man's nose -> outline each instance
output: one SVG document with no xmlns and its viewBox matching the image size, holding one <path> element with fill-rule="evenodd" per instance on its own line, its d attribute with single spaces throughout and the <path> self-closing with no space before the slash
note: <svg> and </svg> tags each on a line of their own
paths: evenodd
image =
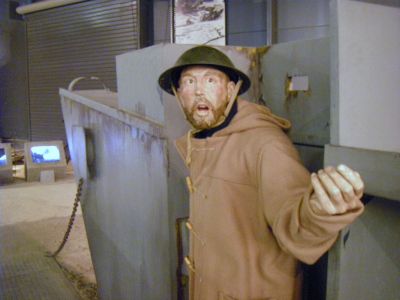
<svg viewBox="0 0 400 300">
<path fill-rule="evenodd" d="M 195 94 L 198 95 L 202 95 L 203 93 L 203 87 L 201 83 L 197 81 L 195 84 Z"/>
</svg>

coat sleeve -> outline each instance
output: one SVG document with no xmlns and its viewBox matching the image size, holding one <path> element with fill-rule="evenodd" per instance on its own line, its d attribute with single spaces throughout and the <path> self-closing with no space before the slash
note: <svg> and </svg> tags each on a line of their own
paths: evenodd
<svg viewBox="0 0 400 300">
<path fill-rule="evenodd" d="M 259 152 L 257 164 L 257 178 L 260 202 L 266 220 L 282 250 L 294 256 L 298 259 L 308 264 L 312 264 L 331 247 L 337 238 L 339 231 L 348 225 L 363 211 L 361 200 L 358 207 L 353 210 L 341 215 L 321 216 L 314 213 L 309 204 L 310 198 L 313 194 L 310 175 L 301 162 L 296 150 L 288 138 L 283 133 L 263 146 Z"/>
</svg>

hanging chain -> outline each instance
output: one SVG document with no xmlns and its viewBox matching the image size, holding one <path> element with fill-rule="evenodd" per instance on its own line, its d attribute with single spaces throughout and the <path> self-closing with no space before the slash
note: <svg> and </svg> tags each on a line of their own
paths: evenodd
<svg viewBox="0 0 400 300">
<path fill-rule="evenodd" d="M 71 215 L 67 229 L 64 235 L 64 237 L 57 250 L 53 253 L 46 254 L 46 256 L 51 257 L 56 257 L 63 248 L 66 243 L 68 239 L 75 219 L 77 208 L 79 204 L 82 191 L 83 182 L 84 182 L 83 178 L 80 178 L 79 181 L 75 198 L 73 206 L 72 214 Z"/>
</svg>

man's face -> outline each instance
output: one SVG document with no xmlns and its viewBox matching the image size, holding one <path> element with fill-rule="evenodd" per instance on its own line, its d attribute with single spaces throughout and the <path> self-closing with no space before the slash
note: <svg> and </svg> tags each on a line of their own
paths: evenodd
<svg viewBox="0 0 400 300">
<path fill-rule="evenodd" d="M 205 66 L 195 66 L 187 68 L 182 71 L 179 82 L 179 87 L 177 91 L 180 100 L 184 111 L 191 124 L 197 129 L 203 129 L 212 128 L 218 121 L 220 117 L 224 112 L 228 103 L 235 86 L 234 82 L 230 81 L 228 76 L 224 73 L 214 68 Z"/>
</svg>

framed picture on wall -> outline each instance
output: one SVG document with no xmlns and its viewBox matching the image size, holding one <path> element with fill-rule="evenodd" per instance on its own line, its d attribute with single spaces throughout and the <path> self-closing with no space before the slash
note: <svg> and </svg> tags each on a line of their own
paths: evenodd
<svg viewBox="0 0 400 300">
<path fill-rule="evenodd" d="M 174 43 L 181 44 L 197 44 L 220 45 L 226 45 L 225 0 L 173 0 L 172 27 L 172 38 Z"/>
</svg>

